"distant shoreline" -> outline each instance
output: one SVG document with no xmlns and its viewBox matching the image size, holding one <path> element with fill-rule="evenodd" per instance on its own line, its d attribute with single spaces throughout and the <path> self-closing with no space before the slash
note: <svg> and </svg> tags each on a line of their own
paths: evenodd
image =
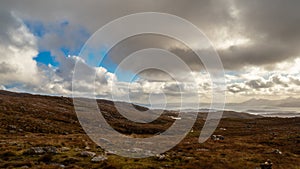
<svg viewBox="0 0 300 169">
<path fill-rule="evenodd" d="M 260 107 L 256 109 L 250 106 L 251 108 L 244 106 L 231 106 L 232 108 L 227 108 L 225 104 L 225 109 L 221 111 L 224 111 L 223 115 L 227 112 L 232 112 L 243 115 L 247 114 L 251 116 L 251 118 L 257 116 L 257 118 L 266 117 L 285 118 L 289 118 L 300 117 L 300 113 L 293 111 L 288 111 L 276 110 L 276 106 L 274 110 L 269 109 L 273 107 L 268 107 L 268 109 L 264 109 Z M 1 100 L 1 96 L 4 96 L 21 97 L 23 98 L 26 97 L 28 98 L 33 97 L 53 98 L 51 99 L 60 98 L 70 99 L 71 103 L 73 98 L 69 97 L 48 95 L 35 94 L 27 93 L 19 92 L 21 93 L 4 90 L 0 90 L 0 98 Z M 207 106 L 202 108 L 195 110 L 197 109 L 182 108 L 181 112 L 194 112 L 196 111 L 202 113 L 206 113 L 215 111 L 219 111 L 221 110 L 215 110 L 207 108 L 209 106 L 205 105 Z M 138 106 L 143 107 L 149 110 L 151 106 L 143 104 L 139 104 L 133 103 L 134 104 Z M 170 108 L 168 109 L 164 109 L 163 110 L 170 111 L 180 111 L 180 109 L 178 108 Z M 109 100 L 101 99 L 97 99 L 97 101 L 109 102 L 113 105 L 113 101 Z M 158 108 L 154 108 L 150 110 L 162 110 Z M 132 103 L 121 102 L 122 103 L 126 104 L 130 104 Z M 239 110 L 234 108 L 235 107 L 241 109 Z M 235 115 L 236 118 L 239 115 Z M 92 98 L 88 98 L 86 99 L 90 99 Z"/>
</svg>

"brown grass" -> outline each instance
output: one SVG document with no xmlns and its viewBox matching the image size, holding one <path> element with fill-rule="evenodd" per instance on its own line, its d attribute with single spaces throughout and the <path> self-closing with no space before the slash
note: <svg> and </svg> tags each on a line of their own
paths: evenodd
<svg viewBox="0 0 300 169">
<path fill-rule="evenodd" d="M 165 153 L 165 159 L 159 160 L 155 157 L 140 159 L 136 159 L 126 158 L 114 155 L 108 155 L 108 159 L 102 162 L 96 163 L 92 163 L 90 157 L 82 157 L 78 154 L 88 145 L 93 153 L 104 154 L 104 150 L 92 142 L 85 134 L 78 122 L 72 106 L 72 99 L 61 97 L 51 97 L 22 94 L 18 94 L 2 91 L 0 91 L 0 168 L 17 168 L 25 166 L 36 168 L 58 168 L 63 165 L 67 168 L 178 168 L 201 168 L 206 169 L 239 168 L 248 168 L 252 169 L 259 166 L 259 164 L 270 158 L 273 163 L 274 169 L 299 169 L 300 159 L 300 118 L 292 118 L 288 119 L 276 118 L 255 118 L 245 115 L 239 117 L 237 113 L 229 112 L 235 115 L 222 120 L 214 134 L 223 135 L 226 140 L 218 141 L 209 140 L 202 144 L 198 144 L 198 138 L 202 127 L 204 123 L 203 114 L 199 114 L 199 118 L 193 128 L 194 132 L 190 133 L 180 144 Z M 136 124 L 129 121 L 120 116 L 116 111 L 112 103 L 108 101 L 101 100 L 99 103 L 101 110 L 106 112 L 105 116 L 110 124 L 117 130 L 133 137 L 148 137 L 158 132 L 164 131 L 175 121 L 171 119 L 167 115 L 176 115 L 175 112 L 166 112 L 157 120 L 149 124 Z M 54 146 L 59 149 L 66 146 L 71 150 L 53 154 L 29 155 L 23 152 L 32 147 L 42 147 L 45 146 Z M 272 151 L 279 149 L 283 154 L 277 154 Z M 226 128 L 227 130 L 220 130 L 220 128 Z M 129 105 L 124 103 L 124 107 Z"/>
</svg>

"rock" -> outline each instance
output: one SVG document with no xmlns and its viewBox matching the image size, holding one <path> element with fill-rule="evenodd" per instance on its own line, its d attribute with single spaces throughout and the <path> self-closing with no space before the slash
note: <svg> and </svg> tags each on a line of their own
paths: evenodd
<svg viewBox="0 0 300 169">
<path fill-rule="evenodd" d="M 76 163 L 80 161 L 78 158 L 71 157 L 63 160 L 63 164 L 68 165 L 68 164 L 72 164 Z"/>
<path fill-rule="evenodd" d="M 91 150 L 91 149 L 88 145 L 87 147 L 86 145 L 85 150 Z"/>
<path fill-rule="evenodd" d="M 34 155 L 35 154 L 42 154 L 46 153 L 44 149 L 41 147 L 31 147 L 30 149 L 26 151 L 26 154 Z"/>
<path fill-rule="evenodd" d="M 273 151 L 273 153 L 281 155 L 283 153 L 279 150 L 277 149 Z"/>
<path fill-rule="evenodd" d="M 51 153 L 55 154 L 58 153 L 57 148 L 52 146 L 47 146 L 49 147 L 32 147 L 24 153 L 27 154 L 32 155 L 39 154 Z"/>
<path fill-rule="evenodd" d="M 14 134 L 17 132 L 14 130 L 9 130 L 9 133 Z"/>
<path fill-rule="evenodd" d="M 220 128 L 220 130 L 224 131 L 228 130 L 225 128 Z"/>
<path fill-rule="evenodd" d="M 213 135 L 212 134 L 211 139 L 215 141 L 218 140 L 224 140 L 224 136 L 220 135 Z"/>
<path fill-rule="evenodd" d="M 60 168 L 65 168 L 66 166 L 62 164 L 58 163 L 52 163 L 49 165 L 55 166 L 56 169 L 57 167 Z"/>
<path fill-rule="evenodd" d="M 272 169 L 272 164 L 271 160 L 268 159 L 265 163 L 263 163 L 260 165 L 261 169 Z"/>
<path fill-rule="evenodd" d="M 97 154 L 96 153 L 88 151 L 82 151 L 80 154 L 80 156 L 85 157 L 93 157 Z"/>
<path fill-rule="evenodd" d="M 18 144 L 19 143 L 12 141 L 14 142 L 9 142 L 10 145 L 17 146 Z"/>
<path fill-rule="evenodd" d="M 61 150 L 63 152 L 71 151 L 70 150 L 70 148 L 66 147 L 62 147 Z"/>
<path fill-rule="evenodd" d="M 105 155 L 112 155 L 116 154 L 116 152 L 108 150 L 109 151 L 105 151 Z"/>
<path fill-rule="evenodd" d="M 164 160 L 166 156 L 163 154 L 157 154 L 156 156 L 158 160 Z"/>
<path fill-rule="evenodd" d="M 14 130 L 18 128 L 14 125 L 8 125 L 8 128 Z"/>
<path fill-rule="evenodd" d="M 78 148 L 73 149 L 77 152 L 82 151 L 80 150 L 82 149 Z"/>
<path fill-rule="evenodd" d="M 278 134 L 277 132 L 271 132 L 270 134 L 275 137 L 279 135 Z"/>
<path fill-rule="evenodd" d="M 42 148 L 48 153 L 50 153 L 57 154 L 58 152 L 56 147 L 52 146 L 50 146 Z"/>
<path fill-rule="evenodd" d="M 184 157 L 185 160 L 193 160 L 195 158 L 193 157 Z"/>
<path fill-rule="evenodd" d="M 63 134 L 64 135 L 69 135 L 69 132 L 64 131 Z"/>
<path fill-rule="evenodd" d="M 201 149 L 197 149 L 197 151 L 208 152 L 210 150 L 205 148 L 199 148 Z"/>
<path fill-rule="evenodd" d="M 100 162 L 108 159 L 107 158 L 107 157 L 100 155 L 98 156 L 97 156 L 91 159 L 91 162 Z"/>
</svg>

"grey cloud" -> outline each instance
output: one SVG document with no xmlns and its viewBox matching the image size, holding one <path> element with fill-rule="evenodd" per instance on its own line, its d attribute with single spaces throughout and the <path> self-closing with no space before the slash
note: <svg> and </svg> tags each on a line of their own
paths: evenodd
<svg viewBox="0 0 300 169">
<path fill-rule="evenodd" d="M 232 93 L 238 93 L 243 92 L 248 90 L 248 89 L 244 87 L 239 84 L 233 84 L 229 86 L 227 86 L 227 90 Z"/>
<path fill-rule="evenodd" d="M 166 84 L 164 87 L 164 91 L 167 93 L 179 93 L 184 92 L 181 90 L 184 90 L 184 85 L 182 84 L 170 83 L 172 84 Z"/>
<path fill-rule="evenodd" d="M 298 77 L 296 76 L 290 75 L 286 78 L 285 74 L 280 74 L 276 73 L 266 78 L 268 79 L 260 78 L 262 79 L 249 80 L 242 82 L 237 83 L 231 82 L 233 83 L 228 84 L 227 89 L 228 92 L 233 93 L 243 93 L 252 94 L 256 92 L 254 91 L 259 91 L 266 90 L 273 93 L 273 94 L 280 93 L 285 91 L 293 93 L 294 92 L 298 90 L 296 86 L 300 86 L 300 81 Z"/>
<path fill-rule="evenodd" d="M 11 11 L 7 10 L 5 7 L 1 6 L 0 9 L 0 23 L 1 27 L 0 32 L 0 42 L 3 44 L 9 44 L 12 40 L 10 35 L 9 34 L 9 30 L 14 29 L 15 29 L 21 26 L 21 24 L 15 20 L 15 19 L 12 15 Z"/>
<path fill-rule="evenodd" d="M 13 66 L 6 62 L 0 62 L 0 74 L 3 74 L 14 73 L 18 70 L 14 67 L 16 66 Z"/>
<path fill-rule="evenodd" d="M 300 86 L 300 79 L 298 79 L 294 77 L 291 77 L 289 78 L 291 82 L 295 84 Z"/>
<path fill-rule="evenodd" d="M 281 85 L 284 87 L 288 87 L 289 85 L 280 78 L 282 77 L 276 76 L 272 76 L 271 78 L 272 82 L 276 84 Z"/>
<path fill-rule="evenodd" d="M 151 34 L 144 34 L 142 35 L 137 35 L 126 39 L 120 42 L 111 49 L 106 57 L 103 62 L 108 62 L 112 60 L 118 65 L 129 55 L 135 52 L 143 49 L 152 48 L 158 48 L 163 49 L 169 51 L 174 54 L 178 57 L 193 71 L 199 71 L 204 69 L 203 65 L 201 61 L 197 55 L 189 48 L 181 42 L 176 40 L 172 38 L 161 35 Z M 160 70 L 153 69 L 149 69 L 140 73 L 140 75 L 147 79 L 151 81 L 159 81 L 170 80 L 173 78 L 168 75 Z M 153 59 L 151 57 L 148 57 L 142 61 L 146 62 L 153 62 Z M 179 72 L 178 67 L 173 66 L 167 69 L 172 70 Z M 129 70 L 130 70 L 133 65 L 140 64 L 137 62 L 133 63 L 129 67 L 123 68 Z M 179 48 L 174 46 L 181 46 Z M 156 63 L 159 64 L 161 63 Z"/>
<path fill-rule="evenodd" d="M 74 68 L 75 62 L 76 60 L 71 56 L 67 56 L 60 50 L 63 48 L 68 49 L 71 53 L 75 53 L 78 54 L 74 51 L 78 51 L 84 44 L 88 37 L 86 37 L 86 33 L 82 32 L 85 31 L 81 26 L 75 25 L 71 23 L 66 24 L 62 27 L 60 23 L 48 23 L 44 25 L 46 29 L 45 31 L 45 35 L 40 38 L 39 37 L 38 45 L 40 50 L 43 51 L 47 51 L 49 50 L 54 57 L 55 55 L 55 60 L 60 63 L 58 68 L 56 72 L 59 76 L 68 81 L 72 80 L 72 71 Z"/>
<path fill-rule="evenodd" d="M 122 1 L 116 0 L 91 1 L 69 0 L 62 1 L 58 0 L 48 1 L 40 1 L 30 0 L 24 1 L 12 0 L 8 0 L 2 3 L 5 8 L 14 9 L 26 19 L 41 20 L 51 22 L 63 19 L 67 19 L 74 23 L 87 26 L 92 32 L 95 31 L 106 23 L 122 16 L 139 12 L 161 12 L 174 14 L 195 22 L 196 25 L 209 29 L 214 25 L 220 25 L 227 22 L 233 17 L 229 14 L 230 9 L 230 5 L 228 2 L 220 0 L 205 0 L 207 1 L 189 0 L 185 1 L 179 0 L 166 0 L 158 2 L 157 1 L 141 0 L 126 0 Z"/>
<path fill-rule="evenodd" d="M 5 1 L 2 5 L 9 9 L 14 10 L 25 19 L 41 20 L 44 22 L 55 22 L 64 20 L 68 20 L 75 25 L 85 26 L 92 33 L 108 22 L 119 17 L 132 13 L 149 11 L 156 12 L 164 12 L 174 14 L 184 18 L 190 21 L 199 27 L 211 39 L 213 43 L 217 41 L 219 33 L 222 28 L 226 28 L 228 36 L 233 35 L 240 34 L 251 40 L 251 44 L 234 46 L 228 49 L 219 50 L 225 68 L 231 70 L 240 69 L 246 66 L 267 66 L 272 69 L 272 64 L 297 57 L 300 53 L 298 47 L 300 44 L 300 14 L 299 10 L 300 3 L 296 1 L 285 2 L 277 0 L 271 0 L 261 1 L 257 0 L 251 1 L 221 1 L 217 0 L 209 1 L 192 1 L 168 0 L 160 2 L 131 0 L 123 1 L 111 0 L 113 1 L 88 1 L 83 3 L 79 0 L 71 1 L 15 1 Z M 233 16 L 233 6 L 238 10 L 237 16 Z M 177 51 L 181 54 L 190 55 L 188 51 Z M 192 58 L 186 57 L 190 64 L 194 63 Z M 138 48 L 139 44 L 135 43 L 133 48 Z M 64 37 L 65 41 L 73 37 Z M 159 43 L 169 43 L 163 41 Z M 69 44 L 73 42 L 65 42 Z M 129 50 L 134 52 L 134 49 Z"/>
<path fill-rule="evenodd" d="M 218 50 L 219 53 L 224 66 L 227 70 L 235 70 L 240 69 L 247 66 L 260 66 L 268 68 L 272 68 L 272 65 L 279 62 L 294 58 L 300 51 L 295 47 L 291 47 L 291 46 L 273 43 L 272 43 L 270 39 L 270 42 L 260 43 L 262 42 L 256 42 L 253 44 L 249 45 L 237 46 L 233 46 L 228 49 Z"/>
<path fill-rule="evenodd" d="M 298 1 L 264 0 L 265 1 L 255 0 L 248 1 L 244 0 L 235 0 L 234 3 L 239 13 L 238 18 L 236 23 L 236 27 L 240 27 L 242 34 L 251 40 L 251 45 L 233 46 L 229 49 L 220 51 L 221 56 L 226 68 L 229 69 L 233 69 L 240 68 L 244 66 L 265 66 L 270 69 L 274 68 L 272 65 L 279 62 L 299 57 L 300 51 L 299 47 L 300 43 L 300 14 L 299 10 L 300 2 Z"/>
<path fill-rule="evenodd" d="M 197 25 L 204 31 L 210 31 L 214 27 L 221 26 L 232 20 L 230 13 L 229 4 L 223 1 L 197 1 L 193 0 L 189 1 L 173 0 L 168 0 L 160 2 L 156 2 L 145 0 L 142 1 L 136 0 L 118 1 L 114 0 L 97 2 L 93 1 L 82 2 L 78 0 L 72 1 L 43 1 L 45 2 L 28 0 L 25 4 L 23 1 L 17 1 L 12 0 L 2 4 L 9 9 L 16 11 L 16 13 L 26 20 L 36 20 L 44 22 L 46 26 L 51 26 L 46 23 L 53 23 L 67 20 L 74 24 L 64 32 L 63 37 L 58 37 L 52 34 L 43 37 L 39 45 L 41 49 L 55 49 L 59 46 L 66 44 L 70 46 L 81 38 L 73 34 L 70 36 L 65 35 L 77 28 L 74 25 L 84 26 L 89 29 L 91 33 L 95 31 L 108 22 L 122 16 L 138 12 L 162 12 L 174 14 L 187 19 Z M 192 67 L 199 67 L 198 61 L 195 61 L 191 53 L 192 52 L 174 49 L 172 50 L 186 56 L 184 57 Z M 161 42 L 151 40 L 153 41 L 152 45 L 168 48 L 172 47 L 168 40 L 164 40 L 160 39 Z M 131 52 L 137 48 L 141 48 L 140 43 L 135 43 L 127 48 Z M 63 58 L 57 56 L 59 61 L 63 62 Z M 62 55 L 58 52 L 52 52 L 56 55 Z M 117 58 L 123 58 L 118 52 Z M 118 59 L 114 61 L 118 63 Z"/>
<path fill-rule="evenodd" d="M 251 80 L 247 82 L 246 81 L 246 85 L 247 85 L 254 89 L 269 88 L 273 86 L 273 83 L 269 81 L 264 81 L 260 79 L 256 80 Z"/>
</svg>

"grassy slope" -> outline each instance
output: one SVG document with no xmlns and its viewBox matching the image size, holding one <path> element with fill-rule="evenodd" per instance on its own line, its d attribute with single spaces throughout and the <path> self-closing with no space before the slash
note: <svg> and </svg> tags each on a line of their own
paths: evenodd
<svg viewBox="0 0 300 169">
<path fill-rule="evenodd" d="M 214 134 L 222 134 L 226 139 L 222 141 L 216 141 L 210 140 L 200 145 L 197 141 L 201 129 L 204 123 L 204 114 L 200 114 L 192 132 L 177 146 L 165 153 L 167 158 L 160 160 L 154 157 L 143 159 L 133 159 L 125 158 L 114 155 L 108 155 L 108 160 L 98 163 L 91 163 L 89 157 L 81 157 L 78 155 L 86 146 L 90 147 L 92 151 L 98 154 L 104 154 L 103 150 L 92 142 L 84 133 L 80 126 L 73 109 L 72 100 L 68 98 L 60 97 L 39 96 L 35 95 L 10 93 L 11 92 L 0 91 L 0 168 L 16 168 L 26 166 L 37 168 L 59 168 L 58 164 L 62 164 L 69 168 L 184 168 L 254 168 L 267 159 L 271 159 L 274 164 L 274 168 L 291 169 L 295 169 L 299 168 L 300 160 L 300 145 L 300 118 L 283 119 L 279 118 L 254 118 L 248 115 L 242 115 L 232 112 L 225 112 L 227 118 L 223 118 Z M 110 101 L 99 100 L 99 105 L 111 125 L 120 132 L 136 136 L 148 136 L 167 129 L 174 121 L 166 115 L 173 114 L 173 112 L 167 112 L 157 120 L 150 124 L 144 125 L 132 123 L 121 117 L 117 112 Z M 35 146 L 54 146 L 58 148 L 65 147 L 69 147 L 70 151 L 62 152 L 56 154 L 34 155 L 27 155 L 23 153 L 28 149 Z M 276 149 L 282 150 L 282 154 L 276 154 L 272 152 Z M 220 128 L 226 128 L 227 130 L 220 130 Z M 124 103 L 124 107 L 129 106 Z"/>
</svg>

